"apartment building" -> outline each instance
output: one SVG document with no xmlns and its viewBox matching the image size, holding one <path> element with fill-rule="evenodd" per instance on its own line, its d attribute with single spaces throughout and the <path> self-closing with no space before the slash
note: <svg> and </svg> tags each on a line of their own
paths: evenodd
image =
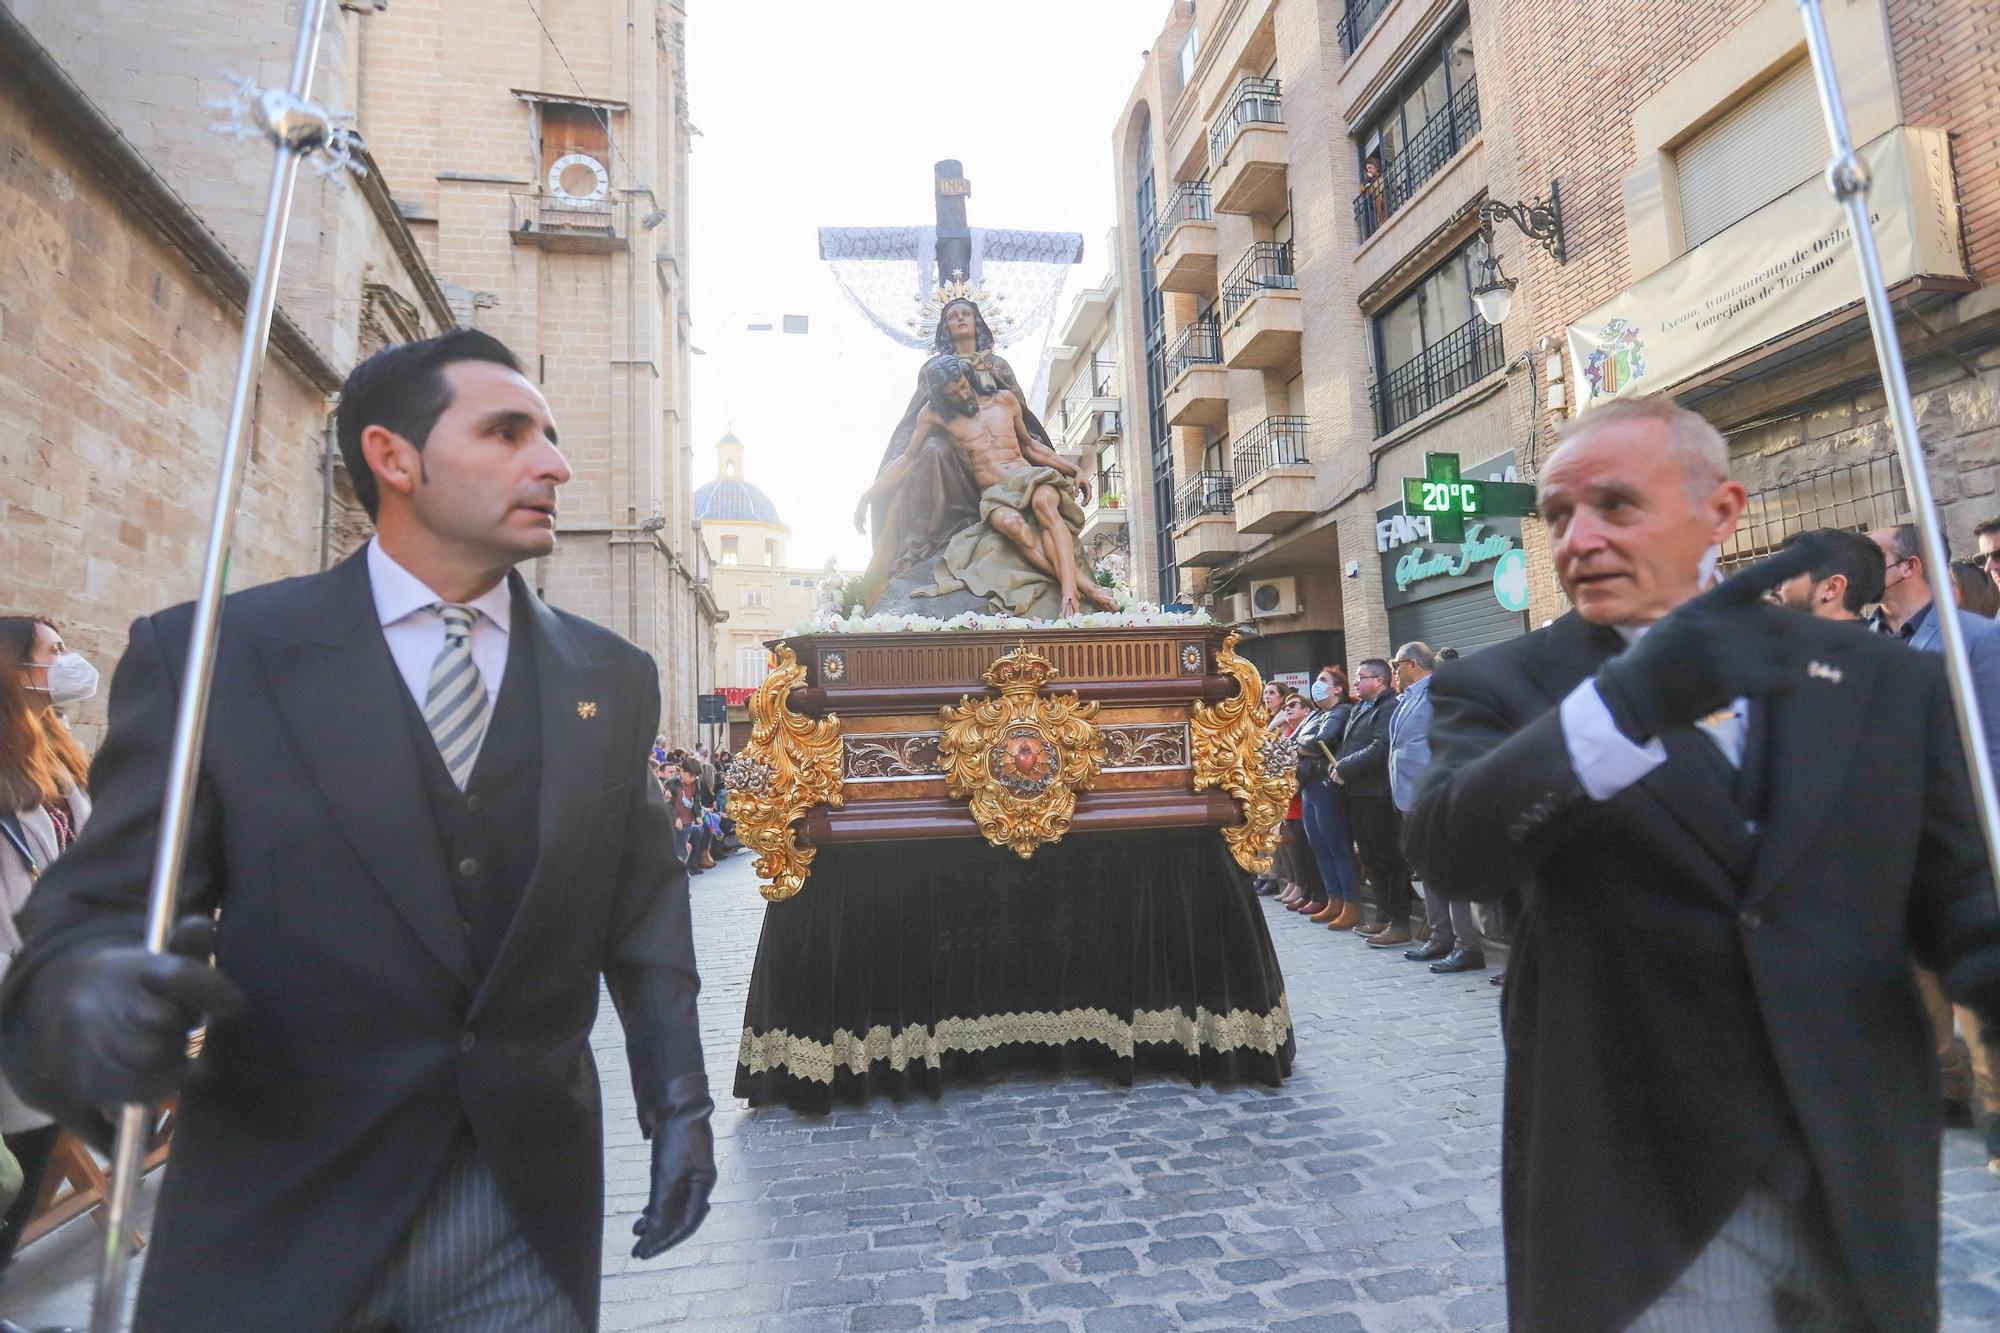
<svg viewBox="0 0 2000 1333">
<path fill-rule="evenodd" d="M 1804 525 L 1872 526 L 1905 512 L 1841 215 L 1822 183 L 1828 148 L 1793 0 L 1644 5 L 1608 26 L 1578 8 L 1521 0 L 1182 0 L 1172 5 L 1114 134 L 1124 272 L 1133 276 L 1119 322 L 1127 357 L 1128 470 L 1144 473 L 1153 586 L 1257 625 L 1265 671 L 1384 653 L 1408 637 L 1473 649 L 1564 611 L 1535 522 L 1491 517 L 1443 543 L 1403 504 L 1406 480 L 1448 475 L 1529 482 L 1562 420 L 1607 395 L 1667 390 L 1723 429 L 1753 508 L 1727 559 L 1748 558 Z M 1941 499 L 1961 550 L 1974 522 L 1998 511 L 1994 266 L 2000 259 L 2000 159 L 1992 0 L 1827 0 L 1853 134 L 1876 180 L 1876 209 Z"/>
<path fill-rule="evenodd" d="M 1128 430 L 1119 354 L 1118 317 L 1122 288 L 1116 263 L 1118 252 L 1116 232 L 1107 239 L 1111 265 L 1098 283 L 1079 292 L 1055 329 L 1048 364 L 1040 380 L 1045 392 L 1035 407 L 1059 453 L 1076 464 L 1091 488 L 1080 540 L 1094 569 L 1116 558 L 1124 563 L 1129 578 L 1144 555 L 1134 558 L 1134 495 L 1128 487 L 1125 459 Z"/>
<path fill-rule="evenodd" d="M 1752 559 L 1802 527 L 1875 527 L 1908 517 L 1845 219 L 1823 179 L 1829 147 L 1795 0 L 1742 0 L 1734 4 L 1664 3 L 1636 11 L 1609 33 L 1544 29 L 1532 49 L 1517 36 L 1507 62 L 1506 105 L 1522 109 L 1496 128 L 1493 196 L 1510 199 L 1561 188 L 1567 262 L 1500 232 L 1503 260 L 1519 278 L 1517 316 L 1505 327 L 1511 346 L 1553 346 L 1539 372 L 1575 412 L 1612 395 L 1666 390 L 1713 421 L 1730 441 L 1733 474 L 1751 491 L 1751 507 L 1725 561 Z M 1871 210 L 1916 398 L 1920 431 L 1954 552 L 1971 553 L 1971 526 L 2000 512 L 2000 96 L 2000 7 L 1989 0 L 1826 0 L 1824 11 L 1853 141 L 1872 178 Z M 1510 3 L 1505 26 L 1520 25 L 1526 6 Z"/>
</svg>

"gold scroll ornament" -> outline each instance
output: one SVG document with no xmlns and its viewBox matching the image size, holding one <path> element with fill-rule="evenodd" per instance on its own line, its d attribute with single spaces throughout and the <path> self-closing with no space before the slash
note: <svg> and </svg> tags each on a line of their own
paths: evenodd
<svg viewBox="0 0 2000 1333">
<path fill-rule="evenodd" d="M 964 695 L 959 706 L 939 710 L 945 727 L 938 751 L 952 797 L 969 797 L 970 814 L 991 845 L 1008 847 L 1027 860 L 1041 843 L 1059 840 L 1070 827 L 1077 793 L 1090 788 L 1105 763 L 1105 742 L 1092 720 L 1100 705 L 1082 703 L 1076 693 L 1043 696 L 1041 690 L 1056 671 L 1051 662 L 1022 645 L 989 667 L 983 680 L 1000 690 L 1000 697 L 976 700 Z"/>
<path fill-rule="evenodd" d="M 782 901 L 800 892 L 817 849 L 798 847 L 791 826 L 815 804 L 842 805 L 840 726 L 833 713 L 818 722 L 788 709 L 788 695 L 806 677 L 789 646 L 777 649 L 777 665 L 752 696 L 748 709 L 752 723 L 752 738 L 728 767 L 729 810 L 740 840 L 759 854 L 753 867 L 763 883 L 759 891 L 768 901 Z"/>
<path fill-rule="evenodd" d="M 1238 681 L 1238 694 L 1213 706 L 1194 704 L 1191 721 L 1195 790 L 1218 786 L 1243 803 L 1245 822 L 1222 830 L 1237 864 L 1254 873 L 1268 873 L 1283 819 L 1297 788 L 1295 766 L 1296 750 L 1287 743 L 1263 733 L 1268 720 L 1261 703 L 1263 684 L 1255 667 L 1232 651 L 1240 635 L 1231 632 L 1214 660 L 1218 669 Z"/>
</svg>

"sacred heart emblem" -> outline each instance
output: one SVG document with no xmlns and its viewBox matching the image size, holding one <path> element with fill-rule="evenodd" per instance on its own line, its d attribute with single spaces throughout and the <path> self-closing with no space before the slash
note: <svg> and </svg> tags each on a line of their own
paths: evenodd
<svg viewBox="0 0 2000 1333">
<path fill-rule="evenodd" d="M 1055 778 L 1059 765 L 1058 754 L 1040 730 L 1030 725 L 1018 725 L 1010 728 L 998 744 L 989 751 L 989 771 L 994 780 L 1016 796 L 1029 797 L 1044 791 Z"/>
</svg>

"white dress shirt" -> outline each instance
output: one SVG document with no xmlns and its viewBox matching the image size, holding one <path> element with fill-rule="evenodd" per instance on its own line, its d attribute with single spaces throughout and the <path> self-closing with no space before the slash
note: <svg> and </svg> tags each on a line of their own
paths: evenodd
<svg viewBox="0 0 2000 1333">
<path fill-rule="evenodd" d="M 371 537 L 366 556 L 372 594 L 384 636 L 399 673 L 419 709 L 425 704 L 432 668 L 445 643 L 445 627 L 442 617 L 432 607 L 446 600 L 388 555 L 377 540 Z M 490 706 L 496 701 L 507 662 L 512 597 L 506 579 L 468 603 L 476 612 L 470 636 L 470 650 L 486 689 Z"/>
<path fill-rule="evenodd" d="M 1663 744 L 1656 736 L 1641 744 L 1633 742 L 1618 729 L 1592 678 L 1585 680 L 1563 699 L 1559 711 L 1564 741 L 1574 770 L 1586 794 L 1594 800 L 1606 801 L 1642 778 L 1668 758 Z M 1716 747 L 1733 769 L 1741 766 L 1745 742 L 1749 699 L 1739 696 L 1731 707 L 1695 724 Z M 1615 627 L 1628 645 L 1642 636 L 1647 627 Z"/>
</svg>

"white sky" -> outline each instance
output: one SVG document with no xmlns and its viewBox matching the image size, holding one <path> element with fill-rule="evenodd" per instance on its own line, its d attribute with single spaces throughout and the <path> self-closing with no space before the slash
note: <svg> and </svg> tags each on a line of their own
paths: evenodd
<svg viewBox="0 0 2000 1333">
<path fill-rule="evenodd" d="M 690 188 L 693 342 L 707 354 L 693 358 L 692 413 L 696 485 L 714 476 L 713 442 L 731 428 L 745 442 L 747 478 L 767 491 L 794 532 L 788 555 L 794 565 L 816 565 L 832 553 L 849 569 L 866 564 L 867 539 L 854 533 L 850 516 L 909 397 L 922 356 L 875 331 L 849 303 L 817 256 L 817 227 L 927 225 L 933 220 L 932 163 L 956 157 L 972 183 L 971 224 L 1081 232 L 1085 249 L 1056 308 L 1059 322 L 1077 289 L 1095 284 L 1107 269 L 1106 233 L 1114 221 L 1112 129 L 1169 6 L 1161 0 L 1014 0 L 1002 5 L 962 5 L 929 0 L 695 0 L 687 19 L 690 116 L 703 133 L 694 141 Z M 777 321 L 786 313 L 810 316 L 809 336 L 744 333 L 753 315 Z M 1036 332 L 1006 350 L 1025 385 L 1033 377 L 1045 337 Z"/>
</svg>

